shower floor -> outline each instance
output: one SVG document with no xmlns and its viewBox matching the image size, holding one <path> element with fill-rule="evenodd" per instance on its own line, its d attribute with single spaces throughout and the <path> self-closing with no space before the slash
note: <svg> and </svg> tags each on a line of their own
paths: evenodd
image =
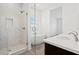
<svg viewBox="0 0 79 59">
<path fill-rule="evenodd" d="M 15 46 L 9 47 L 11 48 L 4 49 L 0 49 L 0 55 L 44 55 L 44 43 L 42 43 L 42 44 L 34 46 L 32 46 L 32 48 L 29 52 L 27 49 L 27 45 L 21 44 L 19 44 Z"/>
<path fill-rule="evenodd" d="M 24 52 L 21 50 L 27 50 L 27 45 L 22 44 L 18 44 L 18 45 L 10 47 L 8 51 L 10 52 L 7 54 L 16 54 Z"/>
<path fill-rule="evenodd" d="M 0 55 L 12 55 L 10 54 L 14 55 L 22 53 L 27 50 L 27 45 L 21 44 L 19 44 L 15 46 L 8 47 L 1 49 L 0 50 Z"/>
<path fill-rule="evenodd" d="M 7 55 L 8 53 L 7 49 L 0 49 L 0 55 Z"/>
<path fill-rule="evenodd" d="M 31 47 L 33 48 L 29 51 L 24 51 L 26 52 L 19 54 L 22 55 L 44 55 L 44 46 L 45 46 L 43 42 L 42 44 L 34 46 Z"/>
</svg>

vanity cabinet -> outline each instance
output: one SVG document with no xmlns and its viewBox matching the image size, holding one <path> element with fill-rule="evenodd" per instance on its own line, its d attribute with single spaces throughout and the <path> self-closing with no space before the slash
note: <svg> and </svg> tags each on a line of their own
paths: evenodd
<svg viewBox="0 0 79 59">
<path fill-rule="evenodd" d="M 55 46 L 53 45 L 51 45 L 47 43 L 45 43 L 45 55 L 77 55 L 77 54 L 63 49 Z"/>
</svg>

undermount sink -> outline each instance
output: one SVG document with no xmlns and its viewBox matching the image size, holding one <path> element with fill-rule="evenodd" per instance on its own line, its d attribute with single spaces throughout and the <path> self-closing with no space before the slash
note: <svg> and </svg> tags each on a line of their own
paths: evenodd
<svg viewBox="0 0 79 59">
<path fill-rule="evenodd" d="M 64 40 L 71 40 L 67 37 L 56 37 L 56 38 Z"/>
</svg>

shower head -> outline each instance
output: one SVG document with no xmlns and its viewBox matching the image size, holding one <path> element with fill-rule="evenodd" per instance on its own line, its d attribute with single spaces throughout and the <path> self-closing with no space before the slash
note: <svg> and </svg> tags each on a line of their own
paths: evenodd
<svg viewBox="0 0 79 59">
<path fill-rule="evenodd" d="M 25 12 L 23 11 L 22 9 L 20 12 L 21 14 Z"/>
</svg>

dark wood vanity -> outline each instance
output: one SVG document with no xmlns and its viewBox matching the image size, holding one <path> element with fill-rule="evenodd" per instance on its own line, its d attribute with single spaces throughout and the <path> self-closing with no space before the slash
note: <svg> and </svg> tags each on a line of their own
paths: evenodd
<svg viewBox="0 0 79 59">
<path fill-rule="evenodd" d="M 51 45 L 47 43 L 45 43 L 45 55 L 77 55 L 77 54 L 63 49 L 55 46 L 53 45 Z"/>
</svg>

